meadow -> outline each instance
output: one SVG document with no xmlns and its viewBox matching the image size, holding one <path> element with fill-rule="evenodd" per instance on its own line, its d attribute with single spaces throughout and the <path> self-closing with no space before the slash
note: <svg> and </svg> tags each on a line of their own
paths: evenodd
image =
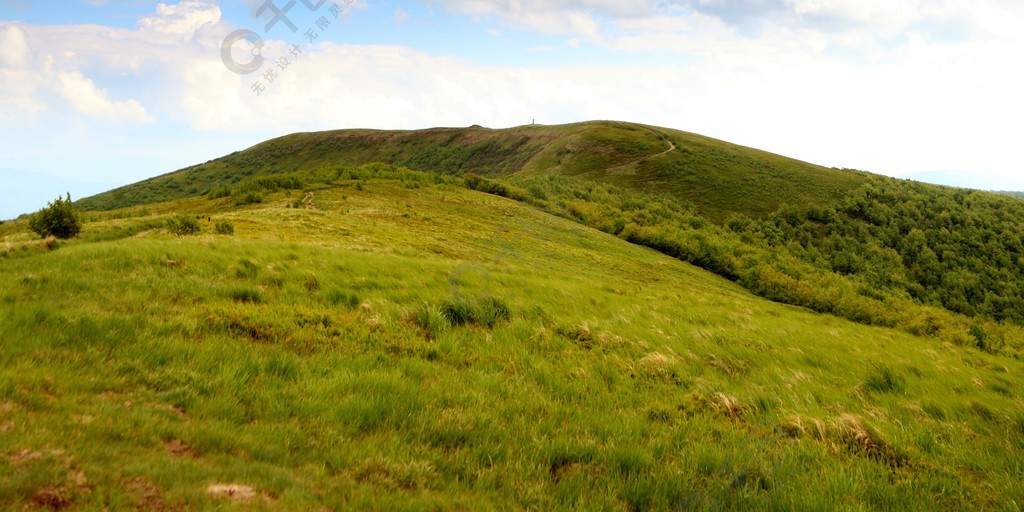
<svg viewBox="0 0 1024 512">
<path fill-rule="evenodd" d="M 872 325 L 892 327 L 991 352 L 1020 352 L 1024 344 L 1024 247 L 1018 234 L 1024 229 L 1024 201 L 996 194 L 914 183 L 853 170 L 827 168 L 686 132 L 632 123 L 598 121 L 556 126 L 531 125 L 499 130 L 478 127 L 403 131 L 347 130 L 294 134 L 267 141 L 224 157 L 77 201 L 77 206 L 90 212 L 151 205 L 165 200 L 230 198 L 235 206 L 260 203 L 263 192 L 297 191 L 342 179 L 397 179 L 410 186 L 424 181 L 402 165 L 431 173 L 430 184 L 457 184 L 510 198 L 681 259 L 738 283 L 758 296 Z M 299 196 L 291 206 L 303 206 Z"/>
<path fill-rule="evenodd" d="M 21 220 L 0 225 L 0 508 L 85 510 L 436 509 L 642 510 L 657 509 L 942 510 L 1018 509 L 1024 494 L 1024 398 L 1018 358 L 885 327 L 865 325 L 756 297 L 734 282 L 672 257 L 520 202 L 466 188 L 461 181 L 403 170 L 392 174 L 343 173 L 301 190 L 262 191 L 257 202 L 236 204 L 235 197 L 193 197 L 86 215 L 83 234 L 73 241 L 38 241 Z M 175 237 L 165 222 L 183 212 L 199 220 L 200 234 Z M 214 234 L 217 223 L 231 223 L 234 235 Z"/>
</svg>

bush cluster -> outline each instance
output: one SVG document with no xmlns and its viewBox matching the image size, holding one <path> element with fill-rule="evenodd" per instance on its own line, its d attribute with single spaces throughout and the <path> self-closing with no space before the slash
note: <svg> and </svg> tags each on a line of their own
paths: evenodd
<svg viewBox="0 0 1024 512">
<path fill-rule="evenodd" d="M 57 198 L 46 207 L 33 214 L 29 220 L 30 229 L 43 238 L 51 236 L 61 239 L 75 238 L 81 231 L 82 223 L 79 213 L 73 205 L 69 194 L 64 198 Z"/>
<path fill-rule="evenodd" d="M 178 236 L 182 236 L 198 234 L 201 230 L 198 220 L 191 216 L 183 214 L 179 214 L 167 220 L 166 225 L 167 229 L 172 233 Z"/>
<path fill-rule="evenodd" d="M 215 225 L 215 233 L 221 235 L 234 235 L 234 228 L 233 224 L 224 220 L 220 220 Z"/>
</svg>

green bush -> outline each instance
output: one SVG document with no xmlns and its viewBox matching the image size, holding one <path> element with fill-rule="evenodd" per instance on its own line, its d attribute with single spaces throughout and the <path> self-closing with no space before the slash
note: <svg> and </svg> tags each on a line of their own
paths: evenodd
<svg viewBox="0 0 1024 512">
<path fill-rule="evenodd" d="M 472 173 L 464 175 L 464 182 L 466 187 L 470 189 L 492 194 L 502 196 L 508 196 L 508 188 L 503 184 L 492 181 Z"/>
<path fill-rule="evenodd" d="M 213 200 L 226 197 L 230 197 L 232 192 L 230 187 L 225 185 L 216 188 L 210 191 L 207 196 L 209 199 Z"/>
<path fill-rule="evenodd" d="M 523 202 L 529 202 L 533 197 L 527 190 L 509 186 L 505 184 L 490 180 L 473 173 L 469 173 L 464 176 L 464 185 L 470 189 Z"/>
<path fill-rule="evenodd" d="M 29 227 L 42 238 L 53 236 L 60 239 L 67 239 L 75 237 L 80 233 L 82 223 L 78 212 L 71 202 L 69 193 L 65 199 L 57 198 L 46 207 L 33 214 L 29 220 Z"/>
<path fill-rule="evenodd" d="M 180 214 L 167 220 L 166 226 L 169 231 L 178 236 L 193 235 L 199 233 L 201 229 L 198 221 L 193 217 L 184 214 Z"/>
<path fill-rule="evenodd" d="M 218 221 L 215 225 L 215 233 L 222 235 L 234 235 L 234 228 L 233 224 L 227 221 Z"/>
<path fill-rule="evenodd" d="M 252 204 L 263 203 L 263 198 L 259 193 L 255 192 L 248 192 L 235 196 L 233 203 L 236 206 L 242 206 Z"/>
</svg>

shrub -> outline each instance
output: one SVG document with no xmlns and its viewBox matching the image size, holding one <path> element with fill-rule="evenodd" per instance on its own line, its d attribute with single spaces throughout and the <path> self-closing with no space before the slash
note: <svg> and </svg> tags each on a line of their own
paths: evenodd
<svg viewBox="0 0 1024 512">
<path fill-rule="evenodd" d="M 234 228 L 233 224 L 227 221 L 218 221 L 215 225 L 215 233 L 222 235 L 234 235 Z"/>
<path fill-rule="evenodd" d="M 969 330 L 969 334 L 974 338 L 976 347 L 981 350 L 985 350 L 989 347 L 986 343 L 986 334 L 984 330 L 981 326 L 977 324 L 973 324 Z"/>
<path fill-rule="evenodd" d="M 464 176 L 464 182 L 466 187 L 470 189 L 501 196 L 507 196 L 509 190 L 502 184 L 491 181 L 477 174 L 469 173 Z"/>
<path fill-rule="evenodd" d="M 231 197 L 231 187 L 224 185 L 226 186 L 221 186 L 214 189 L 209 192 L 207 197 L 211 200 L 227 197 Z"/>
<path fill-rule="evenodd" d="M 246 193 L 235 196 L 233 203 L 236 206 L 242 206 L 252 204 L 263 203 L 263 198 L 259 193 L 255 192 L 246 192 Z"/>
<path fill-rule="evenodd" d="M 200 226 L 198 221 L 189 215 L 180 214 L 167 220 L 166 226 L 168 230 L 178 236 L 193 235 L 200 232 Z"/>
<path fill-rule="evenodd" d="M 57 198 L 47 206 L 31 216 L 29 220 L 29 225 L 32 230 L 43 238 L 51 236 L 62 239 L 69 239 L 77 236 L 81 230 L 81 220 L 77 211 L 71 202 L 70 194 L 67 194 L 65 199 Z"/>
<path fill-rule="evenodd" d="M 464 184 L 466 188 L 523 202 L 530 202 L 534 197 L 526 190 L 510 186 L 494 181 L 485 178 L 479 175 L 472 173 L 464 175 Z"/>
</svg>

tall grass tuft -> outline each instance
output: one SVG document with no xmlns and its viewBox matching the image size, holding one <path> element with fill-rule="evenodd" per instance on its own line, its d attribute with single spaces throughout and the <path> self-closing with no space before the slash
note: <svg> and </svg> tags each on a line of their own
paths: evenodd
<svg viewBox="0 0 1024 512">
<path fill-rule="evenodd" d="M 874 368 L 865 381 L 865 386 L 872 391 L 882 393 L 904 393 L 906 384 L 905 379 L 891 368 L 883 365 L 879 365 Z"/>
<path fill-rule="evenodd" d="M 433 340 L 437 339 L 439 335 L 450 328 L 452 324 L 448 318 L 439 307 L 428 304 L 425 304 L 411 312 L 410 321 L 421 330 L 428 340 Z"/>
<path fill-rule="evenodd" d="M 349 310 L 354 310 L 361 302 L 358 296 L 350 292 L 335 288 L 328 291 L 326 294 L 325 298 L 328 303 L 333 306 L 345 308 Z"/>
<path fill-rule="evenodd" d="M 492 297 L 485 297 L 477 299 L 457 298 L 444 302 L 440 307 L 440 314 L 453 326 L 460 326 L 470 324 L 479 325 L 490 329 L 502 321 L 508 320 L 510 316 L 510 309 L 502 300 Z"/>
<path fill-rule="evenodd" d="M 249 287 L 236 287 L 228 291 L 228 297 L 235 302 L 244 303 L 260 304 L 264 302 L 264 300 L 261 292 L 257 289 Z"/>
</svg>

